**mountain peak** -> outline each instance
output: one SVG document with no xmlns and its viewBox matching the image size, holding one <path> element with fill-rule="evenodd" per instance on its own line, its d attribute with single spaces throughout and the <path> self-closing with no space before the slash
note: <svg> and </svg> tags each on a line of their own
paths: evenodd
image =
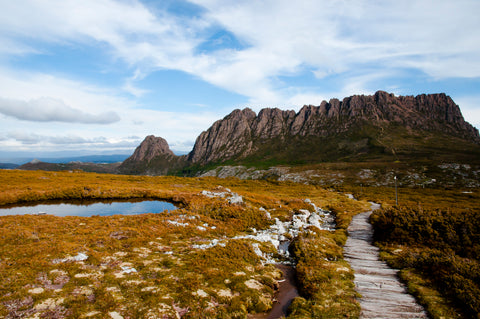
<svg viewBox="0 0 480 319">
<path fill-rule="evenodd" d="M 354 95 L 341 100 L 333 98 L 328 101 L 322 101 L 319 106 L 305 105 L 298 112 L 273 108 L 265 108 L 256 113 L 249 108 L 234 110 L 198 136 L 192 151 L 187 156 L 177 157 L 171 152 L 166 141 L 160 137 L 148 136 L 136 150 L 134 154 L 121 165 L 125 172 L 150 172 L 154 174 L 210 164 L 219 164 L 228 161 L 263 165 L 358 161 L 433 160 L 473 158 L 480 153 L 480 137 L 477 129 L 465 121 L 459 108 L 450 97 L 443 93 L 437 94 L 423 94 L 415 96 L 399 96 L 383 91 L 378 91 L 373 95 Z"/>
<path fill-rule="evenodd" d="M 129 174 L 165 175 L 171 170 L 175 170 L 186 165 L 184 165 L 185 156 L 176 156 L 170 149 L 166 140 L 160 137 L 156 137 L 152 135 L 148 135 L 144 140 L 136 149 L 133 154 L 133 155 L 126 159 L 118 168 L 119 172 Z"/>
<path fill-rule="evenodd" d="M 175 155 L 170 149 L 168 144 L 166 140 L 161 137 L 157 137 L 153 135 L 148 135 L 136 149 L 130 159 L 134 161 L 149 161 L 154 158 L 160 155 Z"/>
<path fill-rule="evenodd" d="M 272 155 L 277 156 L 282 152 L 302 151 L 308 154 L 288 154 L 289 160 L 295 161 L 295 157 L 308 157 L 315 161 L 312 151 L 318 155 L 322 148 L 331 152 L 332 156 L 321 157 L 322 160 L 333 159 L 336 153 L 339 158 L 360 152 L 371 153 L 375 148 L 379 153 L 383 149 L 396 152 L 387 145 L 383 145 L 383 140 L 400 136 L 442 136 L 455 138 L 479 144 L 480 138 L 477 130 L 464 120 L 459 108 L 450 97 L 443 93 L 413 96 L 399 96 L 383 91 L 378 91 L 373 95 L 353 95 L 342 100 L 332 99 L 328 102 L 324 101 L 318 106 L 308 105 L 301 108 L 299 112 L 281 110 L 277 108 L 261 109 L 257 116 L 251 109 L 235 110 L 223 119 L 215 122 L 213 126 L 198 137 L 193 150 L 187 157 L 190 162 L 203 165 L 212 162 L 221 162 L 226 160 L 247 158 L 253 156 L 259 159 Z M 307 145 L 313 149 L 309 152 Z"/>
</svg>

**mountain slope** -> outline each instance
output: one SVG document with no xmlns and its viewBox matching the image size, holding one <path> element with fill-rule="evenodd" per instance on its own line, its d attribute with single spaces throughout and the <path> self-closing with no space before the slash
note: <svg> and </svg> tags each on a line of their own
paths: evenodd
<svg viewBox="0 0 480 319">
<path fill-rule="evenodd" d="M 330 162 L 391 162 L 399 160 L 405 162 L 445 162 L 480 163 L 480 137 L 477 129 L 465 121 L 459 108 L 450 97 L 444 94 L 433 94 L 413 96 L 397 96 L 379 90 L 373 96 L 355 95 L 342 100 L 332 99 L 328 102 L 324 101 L 318 106 L 306 105 L 298 112 L 267 108 L 262 110 L 257 114 L 250 109 L 235 110 L 224 118 L 215 122 L 210 128 L 199 135 L 192 151 L 187 156 L 175 156 L 164 139 L 149 135 L 136 150 L 132 156 L 123 162 L 119 169 L 120 173 L 135 174 L 192 174 L 196 171 L 219 165 L 232 164 L 241 164 L 259 167 L 268 167 L 281 164 L 296 165 Z"/>
<path fill-rule="evenodd" d="M 216 122 L 206 131 L 200 134 L 192 151 L 188 156 L 189 162 L 199 165 L 224 162 L 230 160 L 240 163 L 267 161 L 289 164 L 328 161 L 358 161 L 368 159 L 378 159 L 382 160 L 424 158 L 429 159 L 433 156 L 459 156 L 478 151 L 480 138 L 477 130 L 463 119 L 459 108 L 452 99 L 444 94 L 438 94 L 396 97 L 392 94 L 380 91 L 372 96 L 356 95 L 340 101 L 336 99 L 322 102 L 320 106 L 304 106 L 298 113 L 276 109 L 262 109 L 257 116 L 251 109 L 235 110 L 223 119 Z"/>
<path fill-rule="evenodd" d="M 160 137 L 156 137 L 151 135 L 146 137 L 144 141 L 137 147 L 133 154 L 120 165 L 118 169 L 119 173 L 130 174 L 164 175 L 182 168 L 186 165 L 184 156 L 176 156 L 170 149 L 166 140 Z"/>
</svg>

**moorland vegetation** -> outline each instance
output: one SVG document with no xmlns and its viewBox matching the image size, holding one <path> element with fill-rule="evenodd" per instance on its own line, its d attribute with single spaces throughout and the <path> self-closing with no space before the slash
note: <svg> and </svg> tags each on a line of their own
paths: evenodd
<svg viewBox="0 0 480 319">
<path fill-rule="evenodd" d="M 407 285 L 408 289 L 426 309 L 431 318 L 477 318 L 480 311 L 480 217 L 480 193 L 478 189 L 436 188 L 402 188 L 398 190 L 399 206 L 395 205 L 395 191 L 393 187 L 345 187 L 344 191 L 352 191 L 358 198 L 375 200 L 382 203 L 383 209 L 374 212 L 369 219 L 375 228 L 374 239 L 381 250 L 381 257 L 393 267 L 400 270 L 399 276 Z"/>
<path fill-rule="evenodd" d="M 312 227 L 293 241 L 292 252 L 296 260 L 301 296 L 295 299 L 291 308 L 290 318 L 321 317 L 358 317 L 360 311 L 352 282 L 353 273 L 342 257 L 342 245 L 346 239 L 346 229 L 352 216 L 368 208 L 368 203 L 352 200 L 340 193 L 315 186 L 273 181 L 250 181 L 234 179 L 158 177 L 110 175 L 79 172 L 15 171 L 0 171 L 0 205 L 36 202 L 57 199 L 103 199 L 154 198 L 174 202 L 180 208 L 167 214 L 147 214 L 127 216 L 59 217 L 48 215 L 0 216 L 0 316 L 7 318 L 39 317 L 58 318 L 102 318 L 107 315 L 128 318 L 244 318 L 250 313 L 261 313 L 271 308 L 281 274 L 275 266 L 265 262 L 265 255 L 281 259 L 272 244 L 239 237 L 270 226 L 276 218 L 285 222 L 301 210 L 312 210 L 311 203 L 331 211 L 336 215 L 337 230 L 327 231 Z M 231 203 L 224 198 L 203 196 L 203 191 L 223 192 L 227 189 L 243 198 L 241 203 Z"/>
<path fill-rule="evenodd" d="M 395 205 L 395 187 L 338 185 L 327 190 L 320 186 L 270 180 L 242 180 L 234 178 L 195 178 L 110 175 L 78 172 L 13 171 L 0 171 L 0 205 L 28 203 L 58 199 L 108 199 L 153 198 L 174 202 L 180 208 L 167 214 L 147 214 L 132 216 L 59 217 L 47 215 L 0 216 L 0 315 L 6 318 L 39 317 L 62 318 L 101 318 L 108 314 L 132 318 L 150 317 L 215 318 L 244 318 L 249 314 L 265 312 L 271 309 L 281 274 L 275 266 L 266 262 L 265 255 L 282 260 L 274 246 L 267 242 L 256 242 L 245 235 L 270 227 L 276 218 L 282 221 L 289 221 L 302 210 L 313 209 L 307 200 L 335 214 L 336 230 L 330 231 L 311 227 L 292 241 L 290 251 L 295 261 L 300 297 L 295 298 L 289 309 L 289 318 L 356 318 L 361 314 L 353 282 L 353 272 L 343 258 L 342 248 L 347 238 L 347 228 L 353 215 L 369 209 L 369 200 L 381 203 L 383 208 L 372 215 L 377 244 L 382 250 L 381 256 L 393 267 L 400 269 L 400 277 L 433 318 L 476 318 L 479 311 L 479 230 L 480 193 L 478 189 L 398 187 L 399 206 Z M 241 203 L 230 203 L 226 198 L 205 196 L 203 191 L 222 192 L 228 191 L 242 197 Z M 86 254 L 86 260 L 75 260 L 79 254 Z M 349 199 L 344 193 L 352 193 L 358 200 Z"/>
</svg>

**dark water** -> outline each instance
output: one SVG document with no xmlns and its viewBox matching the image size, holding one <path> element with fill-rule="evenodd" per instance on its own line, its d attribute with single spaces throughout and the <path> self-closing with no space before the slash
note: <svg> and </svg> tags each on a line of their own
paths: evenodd
<svg viewBox="0 0 480 319">
<path fill-rule="evenodd" d="M 296 284 L 295 275 L 295 269 L 291 266 L 279 264 L 275 266 L 280 269 L 283 273 L 283 279 L 279 285 L 279 289 L 276 295 L 277 300 L 274 304 L 270 312 L 251 315 L 248 315 L 248 319 L 275 319 L 285 317 L 287 316 L 287 311 L 294 298 L 299 296 Z"/>
<path fill-rule="evenodd" d="M 100 216 L 121 215 L 134 215 L 148 213 L 160 213 L 166 210 L 170 211 L 178 208 L 171 203 L 155 200 L 145 200 L 139 201 L 132 200 L 128 201 L 79 201 L 45 202 L 27 206 L 3 207 L 0 208 L 0 216 L 13 215 L 36 214 L 46 214 L 58 216 L 80 216 L 87 217 L 96 215 Z"/>
</svg>

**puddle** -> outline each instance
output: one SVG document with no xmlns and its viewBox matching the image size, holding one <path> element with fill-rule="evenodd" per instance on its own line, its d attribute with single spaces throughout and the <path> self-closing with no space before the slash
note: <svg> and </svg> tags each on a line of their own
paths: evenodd
<svg viewBox="0 0 480 319">
<path fill-rule="evenodd" d="M 58 216 L 80 216 L 84 217 L 97 216 L 124 215 L 134 215 L 148 213 L 161 213 L 165 211 L 171 211 L 178 208 L 171 203 L 157 200 L 129 200 L 127 201 L 52 201 L 20 206 L 5 206 L 0 209 L 0 216 L 13 215 L 23 215 L 27 214 L 38 215 L 42 215 L 46 214 Z"/>
<path fill-rule="evenodd" d="M 279 281 L 279 289 L 276 295 L 276 301 L 273 306 L 270 312 L 251 315 L 248 315 L 248 319 L 275 319 L 287 316 L 287 312 L 288 308 L 292 302 L 295 297 L 299 296 L 296 284 L 295 273 L 294 267 L 287 265 L 281 264 L 277 264 L 276 267 L 280 269 L 283 273 L 283 277 L 281 281 Z"/>
</svg>

